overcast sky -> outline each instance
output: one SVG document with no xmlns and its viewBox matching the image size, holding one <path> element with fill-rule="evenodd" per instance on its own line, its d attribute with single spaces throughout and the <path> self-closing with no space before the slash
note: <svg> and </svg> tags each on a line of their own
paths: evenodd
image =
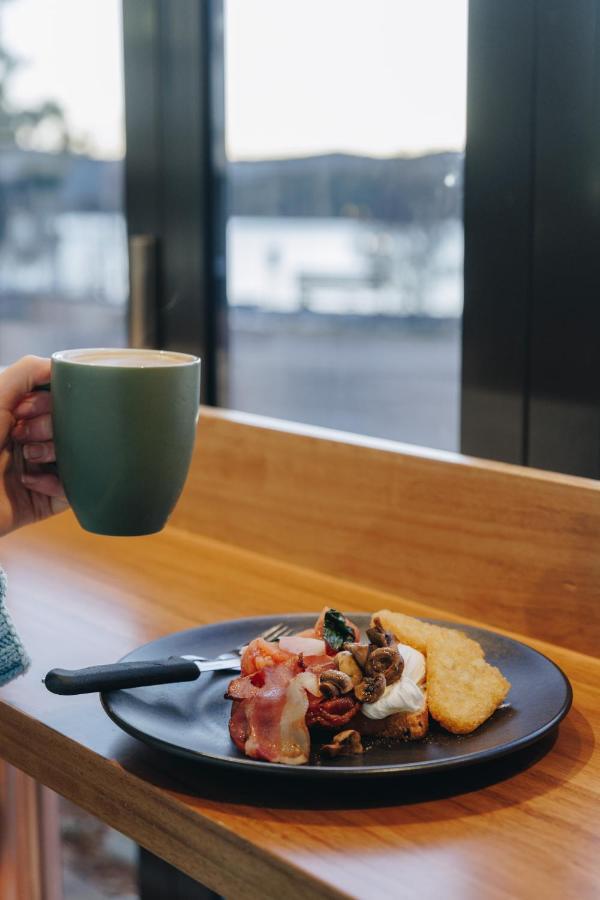
<svg viewBox="0 0 600 900">
<path fill-rule="evenodd" d="M 226 7 L 227 101 L 228 147 L 231 157 L 280 156 L 338 150 L 378 155 L 388 155 L 443 148 L 456 149 L 464 147 L 466 104 L 466 0 L 228 0 Z"/>
<path fill-rule="evenodd" d="M 467 0 L 225 0 L 227 149 L 231 158 L 276 157 L 338 151 L 378 155 L 413 154 L 436 149 L 459 149 L 464 146 Z M 13 0 L 2 7 L 2 42 L 27 62 L 14 78 L 12 97 L 23 105 L 54 98 L 63 105 L 71 131 L 87 142 L 97 156 L 117 157 L 123 153 L 123 97 L 121 0 Z"/>
</svg>

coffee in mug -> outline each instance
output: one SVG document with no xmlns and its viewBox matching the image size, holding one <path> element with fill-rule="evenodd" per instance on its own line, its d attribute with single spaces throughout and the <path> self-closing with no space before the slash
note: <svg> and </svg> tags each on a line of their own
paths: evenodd
<svg viewBox="0 0 600 900">
<path fill-rule="evenodd" d="M 51 388 L 53 399 L 53 427 L 58 472 L 75 515 L 84 529 L 103 535 L 143 535 L 161 531 L 179 498 L 186 479 L 193 450 L 199 407 L 200 381 L 200 360 L 195 356 L 171 351 L 96 348 L 62 351 L 52 354 Z"/>
</svg>

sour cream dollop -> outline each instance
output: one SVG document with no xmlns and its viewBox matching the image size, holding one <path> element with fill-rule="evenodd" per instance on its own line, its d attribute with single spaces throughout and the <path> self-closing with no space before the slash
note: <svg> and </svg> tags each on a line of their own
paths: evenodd
<svg viewBox="0 0 600 900">
<path fill-rule="evenodd" d="M 363 704 L 361 711 L 368 719 L 382 719 L 395 714 L 419 712 L 423 707 L 425 700 L 425 694 L 420 685 L 425 679 L 426 665 L 424 655 L 408 645 L 398 644 L 398 649 L 404 661 L 404 667 L 402 675 L 398 681 L 386 686 L 384 693 L 375 703 Z"/>
</svg>

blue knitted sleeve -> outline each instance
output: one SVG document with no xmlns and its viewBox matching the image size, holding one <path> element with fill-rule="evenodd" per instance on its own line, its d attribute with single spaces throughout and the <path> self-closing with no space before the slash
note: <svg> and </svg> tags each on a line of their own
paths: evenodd
<svg viewBox="0 0 600 900">
<path fill-rule="evenodd" d="M 6 600 L 7 580 L 4 572 L 0 568 L 0 685 L 4 684 L 26 671 L 30 663 L 28 656 L 15 630 L 6 606 Z"/>
</svg>

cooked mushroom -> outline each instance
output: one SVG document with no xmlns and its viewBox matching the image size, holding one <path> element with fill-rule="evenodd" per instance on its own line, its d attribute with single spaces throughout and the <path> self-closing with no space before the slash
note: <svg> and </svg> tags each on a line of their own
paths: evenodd
<svg viewBox="0 0 600 900">
<path fill-rule="evenodd" d="M 319 685 L 322 695 L 329 699 L 348 693 L 353 689 L 353 682 L 349 675 L 337 669 L 324 671 L 320 676 Z"/>
<path fill-rule="evenodd" d="M 351 678 L 353 685 L 356 685 L 362 681 L 364 676 L 360 667 L 349 650 L 339 651 L 335 658 L 336 664 L 339 670 L 347 675 Z"/>
<path fill-rule="evenodd" d="M 367 661 L 366 672 L 368 675 L 383 674 L 388 685 L 400 679 L 404 666 L 404 661 L 398 650 L 397 645 L 393 646 L 381 647 L 375 649 L 370 653 Z"/>
<path fill-rule="evenodd" d="M 374 649 L 368 656 L 366 669 L 368 674 L 383 673 L 400 655 L 397 648 L 385 646 Z"/>
<path fill-rule="evenodd" d="M 352 643 L 348 642 L 343 645 L 343 649 L 350 652 L 360 668 L 363 672 L 366 665 L 368 653 L 368 647 L 365 645 L 357 643 Z"/>
<path fill-rule="evenodd" d="M 373 621 L 374 623 L 366 632 L 368 638 L 370 642 L 370 650 L 380 647 L 390 646 L 396 643 L 392 634 L 384 629 L 379 619 L 375 618 Z"/>
<path fill-rule="evenodd" d="M 370 627 L 366 632 L 368 638 L 371 644 L 375 647 L 382 647 L 387 646 L 386 636 L 384 631 L 379 629 L 375 627 Z"/>
<path fill-rule="evenodd" d="M 360 754 L 364 752 L 359 732 L 353 729 L 349 729 L 336 734 L 333 738 L 331 743 L 323 746 L 320 750 L 333 758 L 340 755 L 351 755 Z"/>
<path fill-rule="evenodd" d="M 382 624 L 379 615 L 373 618 L 371 627 L 375 627 L 378 630 L 386 634 L 391 634 L 387 632 Z"/>
<path fill-rule="evenodd" d="M 383 695 L 386 685 L 386 680 L 384 675 L 379 673 L 365 678 L 360 684 L 355 687 L 355 694 L 358 700 L 364 703 L 374 703 Z"/>
<path fill-rule="evenodd" d="M 328 682 L 320 682 L 319 686 L 321 694 L 326 700 L 334 699 L 340 696 L 340 692 L 338 688 L 335 684 Z"/>
</svg>

